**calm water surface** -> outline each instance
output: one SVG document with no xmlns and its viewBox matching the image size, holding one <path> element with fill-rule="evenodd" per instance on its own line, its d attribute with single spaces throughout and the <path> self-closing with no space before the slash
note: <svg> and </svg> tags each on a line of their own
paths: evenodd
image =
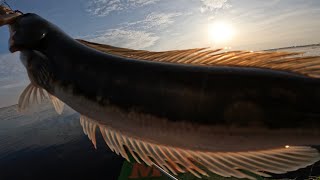
<svg viewBox="0 0 320 180">
<path fill-rule="evenodd" d="M 134 163 L 129 163 L 119 156 L 109 150 L 99 132 L 97 134 L 97 149 L 94 148 L 87 136 L 83 134 L 79 119 L 79 115 L 72 110 L 67 108 L 62 115 L 58 115 L 50 105 L 44 105 L 34 113 L 17 113 L 17 106 L 11 106 L 0 109 L 0 180 L 15 179 L 78 179 L 106 179 L 110 180 L 117 179 L 121 180 L 130 179 L 146 179 L 155 180 L 170 179 L 163 175 L 155 168 L 150 168 Z M 282 175 L 276 175 L 275 178 L 291 178 L 304 179 L 308 177 L 320 175 L 320 162 L 313 166 L 293 172 Z M 197 179 L 189 175 L 180 175 L 178 179 Z M 215 176 L 210 179 L 229 179 Z"/>
</svg>

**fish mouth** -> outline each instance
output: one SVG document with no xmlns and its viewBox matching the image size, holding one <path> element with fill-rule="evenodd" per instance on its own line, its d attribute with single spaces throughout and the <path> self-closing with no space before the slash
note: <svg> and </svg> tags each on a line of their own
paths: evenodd
<svg viewBox="0 0 320 180">
<path fill-rule="evenodd" d="M 13 53 L 17 51 L 21 50 L 15 43 L 14 39 L 13 38 L 13 37 L 16 32 L 17 31 L 10 30 L 9 46 L 9 50 L 12 54 Z"/>
<path fill-rule="evenodd" d="M 20 51 L 21 49 L 15 46 L 10 46 L 9 49 L 10 52 L 13 53 L 17 51 Z"/>
</svg>

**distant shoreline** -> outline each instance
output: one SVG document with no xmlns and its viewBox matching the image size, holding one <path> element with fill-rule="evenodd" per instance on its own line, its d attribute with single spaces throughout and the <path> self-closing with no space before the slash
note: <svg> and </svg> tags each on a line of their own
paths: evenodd
<svg viewBox="0 0 320 180">
<path fill-rule="evenodd" d="M 287 49 L 299 48 L 312 47 L 320 46 L 320 43 L 316 43 L 318 44 L 310 44 L 306 45 L 292 46 L 277 48 L 267 49 L 263 51 L 273 51 Z"/>
</svg>

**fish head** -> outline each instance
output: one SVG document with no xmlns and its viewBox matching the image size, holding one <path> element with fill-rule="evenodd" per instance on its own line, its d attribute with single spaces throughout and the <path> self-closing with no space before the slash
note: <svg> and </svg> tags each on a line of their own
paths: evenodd
<svg viewBox="0 0 320 180">
<path fill-rule="evenodd" d="M 9 25 L 10 29 L 9 49 L 12 53 L 17 51 L 26 50 L 36 50 L 40 48 L 43 43 L 42 43 L 46 36 L 48 31 L 48 22 L 36 14 L 28 13 L 29 14 L 24 14 L 18 17 L 17 18 L 14 23 L 13 23 Z"/>
</svg>

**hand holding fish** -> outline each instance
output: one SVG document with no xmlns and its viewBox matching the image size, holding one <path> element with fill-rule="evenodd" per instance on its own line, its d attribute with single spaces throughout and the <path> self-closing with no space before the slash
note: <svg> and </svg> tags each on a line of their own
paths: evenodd
<svg viewBox="0 0 320 180">
<path fill-rule="evenodd" d="M 16 12 L 12 10 L 5 6 L 0 6 L 0 27 L 4 25 L 7 25 L 13 23 L 16 17 L 20 16 L 21 14 L 20 12 Z"/>
</svg>

